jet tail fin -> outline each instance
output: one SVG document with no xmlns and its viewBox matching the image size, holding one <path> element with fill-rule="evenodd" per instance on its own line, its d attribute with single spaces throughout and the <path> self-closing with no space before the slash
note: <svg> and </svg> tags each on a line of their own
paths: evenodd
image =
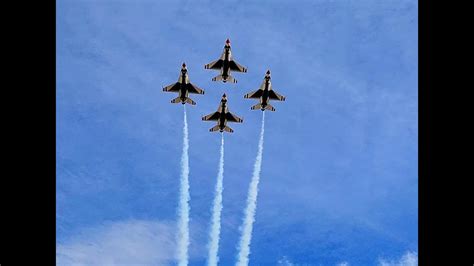
<svg viewBox="0 0 474 266">
<path fill-rule="evenodd" d="M 255 110 L 260 109 L 263 111 L 265 110 L 274 111 L 276 110 L 272 105 L 268 104 L 264 107 L 262 107 L 261 103 L 259 103 L 251 107 L 251 110 Z"/>
<path fill-rule="evenodd" d="M 171 103 L 180 103 L 184 104 L 187 103 L 192 105 L 196 105 L 196 104 L 192 99 L 188 98 L 187 98 L 183 101 L 181 97 L 178 97 L 176 98 L 172 100 L 171 99 Z"/>
<path fill-rule="evenodd" d="M 217 125 L 213 127 L 209 130 L 210 132 L 221 131 L 220 127 L 218 126 L 220 125 Z M 233 133 L 233 129 L 229 128 L 231 127 L 226 126 L 221 130 L 223 131 L 231 133 Z"/>
<path fill-rule="evenodd" d="M 229 75 L 228 74 L 227 79 L 223 79 L 225 78 L 221 75 L 219 75 L 217 76 L 213 78 L 212 77 L 212 81 L 221 81 L 226 82 L 228 81 L 232 83 L 237 83 L 237 80 L 233 77 Z"/>
</svg>

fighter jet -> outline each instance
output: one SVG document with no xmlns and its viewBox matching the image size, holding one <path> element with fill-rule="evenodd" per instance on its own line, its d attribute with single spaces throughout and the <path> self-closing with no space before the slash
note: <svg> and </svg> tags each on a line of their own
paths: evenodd
<svg viewBox="0 0 474 266">
<path fill-rule="evenodd" d="M 225 131 L 230 133 L 234 132 L 232 131 L 234 130 L 227 126 L 227 122 L 235 122 L 242 123 L 243 121 L 244 120 L 240 118 L 233 114 L 229 112 L 227 105 L 227 101 L 226 94 L 223 94 L 220 104 L 217 111 L 208 115 L 202 117 L 203 122 L 204 121 L 217 121 L 217 125 L 210 129 L 209 131 L 212 132 L 219 130 L 221 132 Z"/>
<path fill-rule="evenodd" d="M 205 69 L 209 69 L 220 70 L 221 74 L 213 78 L 212 77 L 212 81 L 223 81 L 224 83 L 228 81 L 230 82 L 237 83 L 237 80 L 229 74 L 231 71 L 242 72 L 247 72 L 247 68 L 237 63 L 232 57 L 231 50 L 230 41 L 228 38 L 224 47 L 224 50 L 220 58 L 217 60 L 205 65 Z"/>
<path fill-rule="evenodd" d="M 285 101 L 285 97 L 281 95 L 280 95 L 273 90 L 272 91 L 271 81 L 270 70 L 267 70 L 264 80 L 262 84 L 259 89 L 253 92 L 249 93 L 244 96 L 244 98 L 259 98 L 260 101 L 261 102 L 251 107 L 251 110 L 261 109 L 262 111 L 266 110 L 275 111 L 275 108 L 269 104 L 270 99 L 275 100 L 281 101 Z"/>
<path fill-rule="evenodd" d="M 167 86 L 163 88 L 163 92 L 178 92 L 178 97 L 172 100 L 171 99 L 171 103 L 182 103 L 183 105 L 186 103 L 193 105 L 197 104 L 193 100 L 188 97 L 189 93 L 196 94 L 204 94 L 204 90 L 203 90 L 192 84 L 190 82 L 187 71 L 186 65 L 184 62 L 182 65 L 181 72 L 179 77 L 178 82 Z"/>
</svg>

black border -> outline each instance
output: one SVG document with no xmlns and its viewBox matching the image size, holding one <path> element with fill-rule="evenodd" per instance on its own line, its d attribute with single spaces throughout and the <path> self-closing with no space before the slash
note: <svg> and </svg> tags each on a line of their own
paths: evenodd
<svg viewBox="0 0 474 266">
<path fill-rule="evenodd" d="M 472 62 L 467 59 L 466 52 L 472 50 L 472 41 L 468 41 L 467 34 L 473 30 L 462 26 L 469 25 L 472 9 L 467 6 L 463 7 L 460 2 L 452 3 L 430 0 L 419 1 L 419 265 L 472 265 L 474 253 L 472 227 L 473 229 L 472 208 L 473 194 L 471 162 L 472 155 L 467 143 L 472 139 L 472 131 L 468 129 L 473 116 L 464 117 L 472 108 L 472 98 L 464 94 L 472 87 L 471 82 L 464 83 L 461 79 L 473 75 L 462 71 L 472 71 L 472 67 L 462 64 Z M 467 50 L 461 49 L 466 45 Z"/>
<path fill-rule="evenodd" d="M 2 51 L 8 62 L 4 61 L 4 69 L 8 71 L 4 78 L 11 82 L 1 87 L 4 92 L 2 106 L 7 107 L 2 116 L 10 123 L 3 123 L 2 131 L 10 135 L 2 139 L 8 149 L 4 154 L 6 158 L 2 164 L 11 170 L 2 172 L 2 232 L 0 237 L 2 244 L 0 264 L 11 265 L 56 265 L 56 131 L 56 0 L 47 1 L 7 2 L 3 7 L 5 21 L 3 25 L 7 33 L 3 31 L 2 43 L 10 46 Z"/>
</svg>

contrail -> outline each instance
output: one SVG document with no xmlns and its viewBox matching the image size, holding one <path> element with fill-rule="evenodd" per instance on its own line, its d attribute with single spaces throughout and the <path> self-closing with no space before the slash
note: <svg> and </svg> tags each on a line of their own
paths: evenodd
<svg viewBox="0 0 474 266">
<path fill-rule="evenodd" d="M 215 188 L 215 196 L 213 204 L 212 215 L 212 219 L 209 238 L 208 266 L 216 266 L 219 260 L 218 253 L 220 234 L 221 225 L 220 224 L 221 219 L 222 203 L 223 184 L 224 170 L 224 135 L 225 134 L 221 133 L 221 139 L 220 156 L 216 187 Z"/>
<path fill-rule="evenodd" d="M 258 151 L 254 166 L 253 174 L 252 177 L 248 193 L 247 201 L 247 205 L 245 211 L 245 217 L 244 217 L 240 243 L 238 247 L 239 252 L 236 265 L 241 266 L 247 266 L 249 261 L 250 245 L 252 234 L 253 225 L 255 218 L 258 191 L 258 187 L 260 176 L 262 160 L 264 133 L 265 116 L 265 112 L 262 112 L 262 118 L 261 129 L 258 147 Z"/>
<path fill-rule="evenodd" d="M 178 266 L 186 266 L 188 263 L 189 230 L 189 215 L 190 209 L 189 202 L 190 198 L 189 191 L 189 182 L 188 178 L 189 174 L 189 163 L 188 150 L 189 146 L 187 118 L 185 105 L 183 105 L 183 110 L 184 114 L 183 121 L 184 125 L 183 130 L 183 147 L 181 161 L 180 193 L 178 215 L 179 215 L 178 222 L 178 249 L 177 253 L 179 262 Z"/>
</svg>

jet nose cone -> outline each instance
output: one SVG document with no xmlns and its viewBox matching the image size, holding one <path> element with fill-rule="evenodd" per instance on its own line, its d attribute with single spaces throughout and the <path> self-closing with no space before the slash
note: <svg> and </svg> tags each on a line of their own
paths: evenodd
<svg viewBox="0 0 474 266">
<path fill-rule="evenodd" d="M 226 40 L 226 44 L 229 45 L 230 43 L 230 41 L 228 37 Z"/>
<path fill-rule="evenodd" d="M 226 98 L 226 94 L 224 93 L 222 97 L 225 98 Z"/>
<path fill-rule="evenodd" d="M 186 68 L 186 65 L 183 61 L 182 68 Z"/>
<path fill-rule="evenodd" d="M 269 75 L 270 75 L 270 70 L 267 70 L 266 74 Z"/>
</svg>

